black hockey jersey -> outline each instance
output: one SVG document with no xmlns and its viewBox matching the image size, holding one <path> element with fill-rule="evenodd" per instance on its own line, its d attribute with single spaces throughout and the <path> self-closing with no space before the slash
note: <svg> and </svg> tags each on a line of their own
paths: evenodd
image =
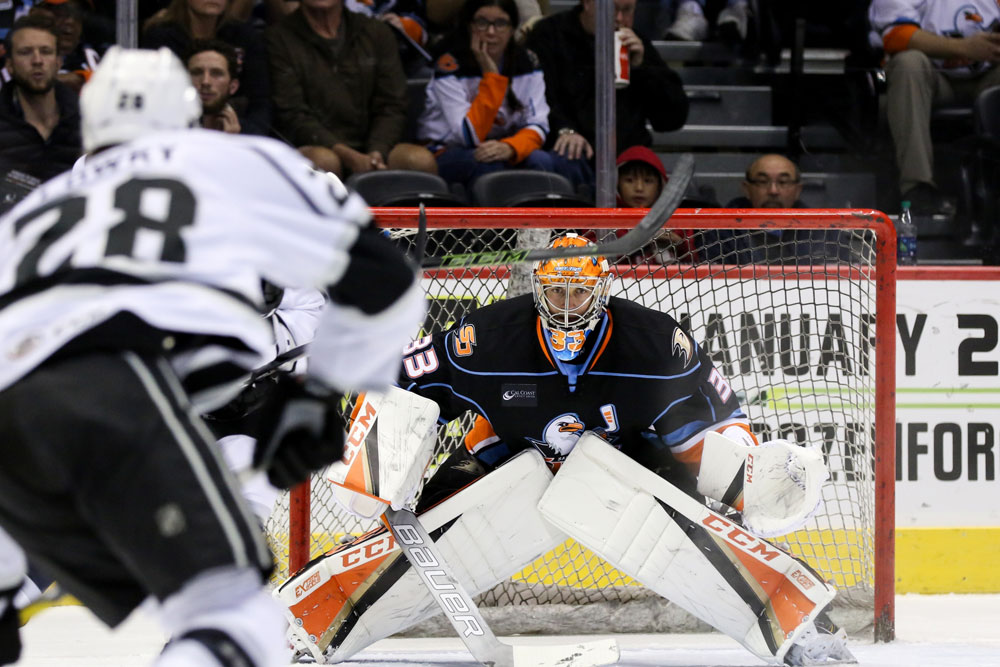
<svg viewBox="0 0 1000 667">
<path fill-rule="evenodd" d="M 666 448 L 682 462 L 689 451 L 700 459 L 700 445 L 707 431 L 747 422 L 732 388 L 686 331 L 669 315 L 612 297 L 606 314 L 590 336 L 577 365 L 560 362 L 551 353 L 530 294 L 501 302 L 473 312 L 447 331 L 415 341 L 405 352 L 400 386 L 437 401 L 445 422 L 470 409 L 488 420 L 497 437 L 513 452 L 534 445 L 553 466 L 565 459 L 584 430 L 603 432 L 610 442 L 631 451 Z"/>
</svg>

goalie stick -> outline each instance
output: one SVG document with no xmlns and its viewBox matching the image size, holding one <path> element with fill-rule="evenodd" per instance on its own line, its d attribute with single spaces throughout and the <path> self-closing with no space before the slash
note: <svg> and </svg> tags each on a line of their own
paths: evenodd
<svg viewBox="0 0 1000 667">
<path fill-rule="evenodd" d="M 606 243 L 600 243 L 585 247 L 518 249 L 469 253 L 447 254 L 422 258 L 421 263 L 422 268 L 465 268 L 481 266 L 528 263 L 542 260 L 601 255 L 617 256 L 628 255 L 644 246 L 674 213 L 683 199 L 694 170 L 694 156 L 686 152 L 680 158 L 664 190 L 645 216 L 623 236 Z M 425 214 L 421 205 L 421 216 Z"/>
<path fill-rule="evenodd" d="M 483 665 L 498 667 L 591 667 L 614 664 L 619 660 L 619 650 L 615 639 L 596 640 L 567 645 L 532 646 L 514 646 L 500 641 L 488 626 L 472 598 L 455 576 L 430 536 L 413 512 L 406 509 L 394 510 L 389 508 L 383 516 L 396 542 L 444 614 L 474 658 Z"/>
<path fill-rule="evenodd" d="M 472 253 L 448 254 L 428 257 L 424 256 L 428 236 L 426 210 L 423 203 L 419 204 L 417 235 L 410 258 L 422 268 L 458 268 L 504 264 L 519 264 L 551 259 L 601 255 L 627 255 L 637 250 L 647 243 L 674 213 L 683 199 L 694 170 L 694 156 L 686 152 L 680 158 L 664 190 L 645 216 L 623 236 L 607 243 L 600 243 L 584 247 L 517 249 Z M 307 343 L 285 351 L 273 360 L 252 371 L 248 384 L 273 374 L 282 365 L 305 355 Z"/>
</svg>

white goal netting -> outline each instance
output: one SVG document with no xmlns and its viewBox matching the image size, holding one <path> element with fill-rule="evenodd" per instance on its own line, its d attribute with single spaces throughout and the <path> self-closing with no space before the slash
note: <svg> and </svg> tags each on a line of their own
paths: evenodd
<svg viewBox="0 0 1000 667">
<path fill-rule="evenodd" d="M 884 552 L 891 521 L 891 484 L 880 477 L 894 454 L 877 449 L 894 446 L 892 402 L 876 397 L 892 390 L 894 342 L 894 264 L 885 257 L 893 252 L 891 227 L 881 214 L 837 211 L 804 212 L 780 217 L 722 211 L 701 211 L 671 218 L 673 231 L 628 257 L 614 258 L 613 294 L 671 314 L 692 332 L 736 391 L 758 437 L 822 445 L 831 473 L 819 512 L 804 529 L 772 541 L 805 559 L 840 591 L 833 617 L 854 634 L 871 632 L 877 617 L 876 637 L 891 631 L 892 560 Z M 478 598 L 496 633 L 658 632 L 708 629 L 704 625 L 640 586 L 571 540 Z M 445 215 L 432 213 L 427 254 L 545 245 L 550 235 L 574 224 L 584 228 L 635 223 L 635 213 L 565 212 L 563 216 L 537 211 L 467 209 Z M 346 536 L 371 529 L 340 510 L 323 475 L 316 475 L 309 486 L 282 498 L 266 528 L 280 565 L 279 581 L 288 576 L 289 557 L 296 565 L 333 548 Z M 446 329 L 468 312 L 525 289 L 528 267 L 425 271 L 428 312 L 424 332 Z M 376 217 L 394 227 L 391 235 L 405 247 L 412 243 L 416 212 L 393 208 Z M 470 415 L 440 428 L 437 463 L 459 444 L 471 422 Z M 443 622 L 422 625 L 421 633 L 451 632 Z"/>
</svg>

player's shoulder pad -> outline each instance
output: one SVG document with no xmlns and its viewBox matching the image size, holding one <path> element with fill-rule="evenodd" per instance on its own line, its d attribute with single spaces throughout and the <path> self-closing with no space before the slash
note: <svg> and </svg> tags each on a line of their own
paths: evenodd
<svg viewBox="0 0 1000 667">
<path fill-rule="evenodd" d="M 536 313 L 532 295 L 527 294 L 491 303 L 469 313 L 462 321 L 472 323 L 487 329 L 503 329 L 511 327 L 523 326 L 525 322 L 533 323 Z"/>
<path fill-rule="evenodd" d="M 669 314 L 636 304 L 626 299 L 611 297 L 609 307 L 614 323 L 614 335 L 636 340 L 635 347 L 644 349 L 644 344 L 653 345 L 659 350 L 651 356 L 669 364 L 675 368 L 688 369 L 697 358 L 697 344 L 688 332 Z"/>
<path fill-rule="evenodd" d="M 536 313 L 531 295 L 524 295 L 492 303 L 470 312 L 448 330 L 445 335 L 451 337 L 458 335 L 464 327 L 474 327 L 477 351 L 485 353 L 469 356 L 484 357 L 491 357 L 491 350 L 501 351 L 509 348 L 513 338 L 520 336 L 535 336 L 534 328 Z"/>
</svg>

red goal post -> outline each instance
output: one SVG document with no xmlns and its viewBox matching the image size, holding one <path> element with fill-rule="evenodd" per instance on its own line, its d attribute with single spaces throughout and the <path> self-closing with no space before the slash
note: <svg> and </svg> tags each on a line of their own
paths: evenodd
<svg viewBox="0 0 1000 667">
<path fill-rule="evenodd" d="M 820 511 L 805 529 L 775 541 L 807 561 L 841 590 L 833 617 L 855 634 L 871 631 L 875 641 L 890 641 L 894 635 L 895 328 L 895 230 L 885 214 L 869 210 L 826 210 L 681 209 L 671 217 L 665 229 L 694 234 L 704 246 L 669 263 L 661 264 L 663 240 L 627 257 L 611 258 L 617 278 L 611 293 L 670 313 L 690 328 L 699 344 L 705 345 L 740 394 L 755 431 L 764 439 L 779 437 L 823 445 L 832 472 Z M 571 541 L 480 598 L 488 619 L 500 633 L 545 631 L 544 606 L 648 604 L 642 588 Z M 594 230 L 596 237 L 635 225 L 645 211 L 636 209 L 534 209 L 428 208 L 429 254 L 544 246 L 550 234 L 568 230 Z M 320 474 L 280 500 L 266 528 L 283 578 L 349 535 L 368 529 L 334 506 L 324 475 Z M 426 270 L 423 279 L 430 305 L 424 332 L 446 328 L 469 310 L 524 289 L 531 266 Z M 375 221 L 406 247 L 412 245 L 418 216 L 414 208 L 375 208 Z M 774 246 L 784 263 L 749 263 L 735 252 L 705 261 L 720 236 L 748 248 L 761 241 Z M 460 443 L 465 424 L 454 423 L 442 428 L 437 461 Z M 606 612 L 601 612 L 595 628 L 569 628 L 562 632 L 607 632 Z M 663 631 L 662 627 L 636 627 L 621 631 Z M 812 245 L 788 248 L 785 243 Z"/>
</svg>

